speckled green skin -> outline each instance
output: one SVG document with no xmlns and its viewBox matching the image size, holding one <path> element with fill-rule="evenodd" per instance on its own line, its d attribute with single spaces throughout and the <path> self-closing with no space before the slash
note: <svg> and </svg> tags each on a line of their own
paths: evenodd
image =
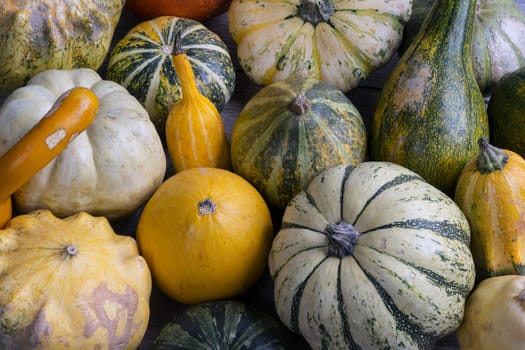
<svg viewBox="0 0 525 350">
<path fill-rule="evenodd" d="M 139 100 L 146 109 L 161 135 L 165 133 L 165 123 L 169 109 L 173 104 L 181 99 L 181 88 L 172 59 L 175 32 L 180 31 L 182 39 L 182 47 L 189 59 L 193 69 L 197 86 L 200 92 L 213 102 L 220 112 L 232 96 L 235 85 L 235 72 L 227 46 L 218 35 L 208 29 L 200 23 L 194 20 L 169 16 L 156 18 L 139 24 L 130 30 L 116 45 L 110 55 L 107 71 L 107 78 L 117 82 L 127 88 L 129 92 Z"/>
<path fill-rule="evenodd" d="M 471 62 L 470 46 L 475 5 L 474 0 L 441 0 L 433 9 L 429 19 L 406 53 L 402 56 L 384 86 L 373 117 L 370 135 L 370 155 L 372 160 L 383 160 L 398 163 L 416 172 L 432 184 L 452 196 L 459 173 L 468 160 L 478 153 L 477 141 L 480 137 L 488 135 L 488 120 L 483 97 L 476 82 Z"/>
<path fill-rule="evenodd" d="M 489 96 L 497 82 L 505 75 L 525 66 L 524 34 L 525 30 L 525 16 L 521 11 L 514 0 L 477 0 L 473 29 L 473 38 L 471 52 L 476 79 L 480 88 L 485 95 Z M 406 23 L 402 41 L 399 50 L 400 54 L 405 52 L 418 32 L 426 16 L 436 0 L 413 0 L 413 10 L 410 20 Z"/>
<path fill-rule="evenodd" d="M 328 167 L 340 164 L 355 164 L 365 160 L 367 148 L 365 124 L 357 109 L 343 93 L 330 84 L 314 79 L 290 79 L 268 85 L 260 91 L 244 106 L 232 129 L 231 146 L 232 164 L 235 172 L 241 175 L 258 189 L 270 206 L 276 209 L 284 209 L 290 199 L 307 185 L 316 174 Z M 303 94 L 311 105 L 310 109 L 302 115 L 291 109 L 291 105 L 299 94 Z"/>
<path fill-rule="evenodd" d="M 114 31 L 118 23 L 125 1 L 120 0 L 101 1 L 97 0 L 81 1 L 35 0 L 31 1 L 0 1 L 0 96 L 6 96 L 15 89 L 22 86 L 37 73 L 50 69 L 91 68 L 95 70 L 101 66 L 109 50 Z"/>
<path fill-rule="evenodd" d="M 497 85 L 489 101 L 487 109 L 489 119 L 491 143 L 498 147 L 511 150 L 525 157 L 525 138 L 523 132 L 525 125 L 525 68 L 522 68 L 504 77 Z"/>
</svg>

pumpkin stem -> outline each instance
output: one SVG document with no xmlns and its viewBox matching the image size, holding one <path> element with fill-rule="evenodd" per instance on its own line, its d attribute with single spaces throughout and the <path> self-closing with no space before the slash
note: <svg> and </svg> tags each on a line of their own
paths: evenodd
<svg viewBox="0 0 525 350">
<path fill-rule="evenodd" d="M 199 215 L 210 215 L 214 213 L 217 207 L 216 203 L 211 200 L 207 197 L 206 199 L 198 203 L 198 211 Z"/>
<path fill-rule="evenodd" d="M 504 169 L 509 157 L 503 150 L 492 145 L 488 143 L 487 137 L 481 137 L 478 141 L 480 152 L 477 159 L 477 163 L 478 171 L 483 174 L 490 173 L 495 171 Z"/>
<path fill-rule="evenodd" d="M 189 60 L 182 45 L 182 41 L 181 34 L 180 30 L 175 33 L 173 45 L 173 53 L 172 58 L 173 64 L 175 68 L 177 76 L 179 80 L 183 99 L 187 99 L 191 98 L 200 93 L 197 86 L 193 69 Z"/>
<path fill-rule="evenodd" d="M 354 226 L 341 220 L 338 224 L 328 224 L 325 230 L 325 234 L 327 235 L 329 242 L 329 249 L 328 254 L 331 256 L 335 256 L 341 258 L 353 254 L 354 248 L 358 242 L 358 238 L 360 234 L 354 227 Z"/>
<path fill-rule="evenodd" d="M 78 252 L 78 248 L 77 246 L 73 244 L 70 244 L 65 247 L 63 252 L 65 257 L 74 257 Z"/>
<path fill-rule="evenodd" d="M 303 115 L 307 113 L 310 109 L 311 108 L 311 104 L 309 100 L 304 94 L 300 93 L 299 93 L 294 100 L 291 105 L 291 108 L 294 113 L 298 115 Z"/>
<path fill-rule="evenodd" d="M 305 21 L 309 22 L 315 26 L 319 23 L 328 21 L 331 15 L 335 12 L 335 8 L 331 0 L 302 0 L 300 4 L 297 7 L 297 15 Z"/>
</svg>

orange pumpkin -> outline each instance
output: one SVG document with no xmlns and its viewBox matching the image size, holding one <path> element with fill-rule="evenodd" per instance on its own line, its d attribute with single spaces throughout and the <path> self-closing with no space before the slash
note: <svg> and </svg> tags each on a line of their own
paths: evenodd
<svg viewBox="0 0 525 350">
<path fill-rule="evenodd" d="M 138 222 L 136 236 L 141 254 L 147 262 L 155 282 L 162 291 L 179 302 L 190 304 L 238 296 L 244 292 L 258 280 L 266 268 L 268 255 L 273 237 L 273 226 L 269 210 L 262 197 L 253 186 L 240 176 L 230 171 L 218 168 L 205 168 L 201 167 L 184 170 L 167 179 L 157 190 L 146 204 Z"/>
<path fill-rule="evenodd" d="M 205 21 L 211 18 L 226 12 L 230 6 L 231 0 L 127 0 L 125 6 L 128 9 L 146 19 L 151 19 L 160 16 L 174 16 L 194 19 L 200 21 Z"/>
<path fill-rule="evenodd" d="M 465 166 L 458 179 L 455 194 L 455 200 L 468 219 L 471 229 L 471 248 L 478 273 L 478 279 L 505 274 L 525 274 L 525 176 L 525 160 L 515 152 L 505 149 L 498 148 L 488 143 L 487 139 L 483 138 L 479 140 L 479 154 L 471 159 Z"/>
<path fill-rule="evenodd" d="M 59 99 L 46 115 L 23 137 L 12 147 L 0 157 L 0 177 L 2 181 L 0 188 L 0 228 L 4 227 L 12 216 L 11 195 L 41 169 L 53 159 L 68 145 L 71 140 L 88 127 L 95 118 L 98 110 L 98 98 L 90 89 L 78 87 L 68 91 Z"/>
</svg>

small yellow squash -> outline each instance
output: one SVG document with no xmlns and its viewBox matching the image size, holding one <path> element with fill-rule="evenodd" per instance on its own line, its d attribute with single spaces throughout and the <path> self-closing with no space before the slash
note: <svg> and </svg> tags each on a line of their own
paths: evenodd
<svg viewBox="0 0 525 350">
<path fill-rule="evenodd" d="M 498 148 L 488 143 L 487 139 L 481 138 L 479 142 L 479 155 L 474 157 L 466 165 L 460 174 L 455 193 L 455 200 L 467 217 L 471 230 L 471 248 L 478 274 L 477 279 L 504 274 L 525 274 L 525 160 L 515 152 Z"/>
<path fill-rule="evenodd" d="M 504 275 L 485 279 L 477 286 L 467 300 L 465 307 L 465 312 L 463 321 L 457 332 L 459 343 L 461 350 L 523 350 L 525 342 L 525 276 L 519 275 Z"/>
<path fill-rule="evenodd" d="M 57 218 L 49 210 L 38 210 L 31 213 L 14 217 L 0 233 L 0 349 L 37 349 L 41 350 L 80 349 L 137 349 L 144 335 L 149 321 L 149 299 L 152 285 L 150 271 L 145 261 L 138 253 L 136 242 L 132 237 L 117 235 L 104 217 L 94 217 L 84 212 L 62 219 Z"/>
</svg>

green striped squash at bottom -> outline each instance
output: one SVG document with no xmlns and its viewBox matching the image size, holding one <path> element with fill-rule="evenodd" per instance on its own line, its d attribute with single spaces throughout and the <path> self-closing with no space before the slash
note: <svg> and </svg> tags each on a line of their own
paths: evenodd
<svg viewBox="0 0 525 350">
<path fill-rule="evenodd" d="M 274 283 L 274 300 L 278 316 L 291 330 L 302 335 L 313 349 L 431 349 L 438 339 L 455 331 L 461 324 L 466 297 L 473 288 L 475 275 L 474 262 L 469 249 L 470 233 L 467 219 L 452 199 L 411 171 L 394 163 L 369 161 L 353 166 L 338 166 L 325 170 L 312 181 L 307 188 L 292 199 L 283 216 L 282 225 L 273 242 L 269 257 L 269 270 Z"/>
<path fill-rule="evenodd" d="M 191 64 L 197 87 L 201 93 L 205 96 L 221 111 L 232 96 L 235 85 L 235 70 L 227 47 L 220 37 L 198 21 L 171 16 L 161 16 L 148 21 L 141 22 L 130 30 L 115 46 L 110 54 L 106 75 L 108 79 L 119 83 L 141 102 L 150 115 L 160 134 L 164 136 L 164 128 L 169 109 L 176 102 L 180 101 L 182 96 L 180 84 L 172 58 L 174 51 L 174 41 L 177 31 L 181 36 L 181 48 L 187 56 Z"/>
<path fill-rule="evenodd" d="M 231 157 L 234 171 L 245 178 L 257 188 L 271 207 L 280 210 L 284 209 L 291 198 L 300 191 L 319 173 L 326 168 L 340 164 L 352 165 L 362 161 L 366 158 L 367 145 L 365 124 L 359 112 L 345 94 L 330 84 L 311 78 L 289 78 L 264 87 L 248 101 L 237 118 L 232 131 L 231 140 Z"/>
<path fill-rule="evenodd" d="M 274 316 L 251 305 L 236 300 L 218 300 L 187 307 L 162 328 L 160 333 L 155 340 L 152 349 L 157 350 L 174 350 L 178 349 L 199 350 L 219 349 L 226 350 L 262 350 L 266 349 L 283 350 L 291 349 L 295 350 L 308 349 L 307 344 L 299 337 L 291 332 Z"/>
</svg>

